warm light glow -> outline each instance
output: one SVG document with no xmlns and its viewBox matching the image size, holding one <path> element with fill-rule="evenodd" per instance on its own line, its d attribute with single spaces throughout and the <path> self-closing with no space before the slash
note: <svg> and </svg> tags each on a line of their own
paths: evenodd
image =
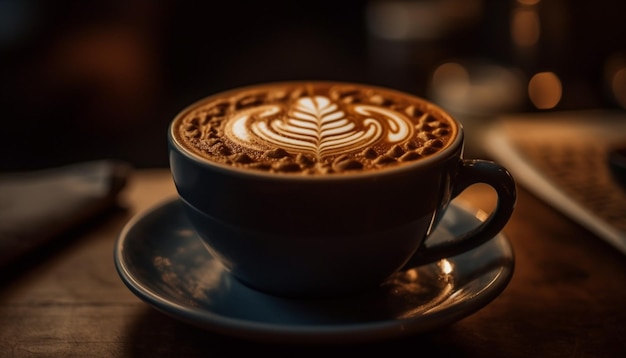
<svg viewBox="0 0 626 358">
<path fill-rule="evenodd" d="M 462 100 L 469 90 L 470 86 L 470 78 L 467 69 L 458 63 L 449 62 L 441 65 L 435 70 L 432 77 L 433 87 L 437 89 L 437 91 L 445 92 L 447 99 L 457 101 Z"/>
<path fill-rule="evenodd" d="M 453 272 L 454 268 L 453 264 L 449 261 L 446 259 L 442 259 L 438 264 L 444 274 L 450 274 Z"/>
<path fill-rule="evenodd" d="M 468 61 L 463 63 L 447 62 L 437 67 L 431 76 L 429 94 L 434 101 L 444 106 L 449 110 L 459 113 L 472 114 L 482 114 L 493 113 L 518 109 L 526 97 L 526 79 L 519 69 L 509 68 L 489 62 L 481 61 Z"/>
<path fill-rule="evenodd" d="M 513 10 L 511 25 L 511 34 L 513 43 L 519 47 L 530 47 L 534 46 L 538 43 L 541 31 L 540 20 L 536 9 L 532 7 L 528 8 L 526 7 L 521 7 Z"/>
<path fill-rule="evenodd" d="M 556 107 L 562 96 L 562 88 L 561 81 L 555 73 L 551 72 L 542 72 L 534 75 L 531 79 L 528 86 L 528 96 L 537 109 L 550 109 Z"/>
<path fill-rule="evenodd" d="M 413 282 L 417 282 L 419 275 L 418 271 L 415 269 L 411 269 L 406 271 L 405 272 L 405 277 L 406 281 Z"/>
</svg>

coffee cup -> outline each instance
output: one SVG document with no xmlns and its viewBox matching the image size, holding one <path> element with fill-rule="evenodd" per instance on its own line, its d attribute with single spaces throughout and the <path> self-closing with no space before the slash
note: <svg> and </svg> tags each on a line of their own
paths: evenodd
<svg viewBox="0 0 626 358">
<path fill-rule="evenodd" d="M 325 81 L 293 81 L 262 84 L 233 89 L 206 97 L 182 110 L 171 122 L 168 133 L 170 167 L 177 192 L 192 226 L 206 247 L 233 276 L 249 287 L 274 295 L 305 298 L 332 297 L 359 293 L 374 289 L 409 262 L 431 262 L 463 253 L 479 246 L 497 235 L 509 220 L 516 202 L 516 188 L 514 180 L 505 168 L 493 161 L 463 158 L 464 138 L 462 125 L 443 110 L 429 101 L 400 91 L 366 84 Z M 430 243 L 428 239 L 453 199 L 468 187 L 477 183 L 485 183 L 494 189 L 497 205 L 482 224 L 451 241 Z"/>
</svg>

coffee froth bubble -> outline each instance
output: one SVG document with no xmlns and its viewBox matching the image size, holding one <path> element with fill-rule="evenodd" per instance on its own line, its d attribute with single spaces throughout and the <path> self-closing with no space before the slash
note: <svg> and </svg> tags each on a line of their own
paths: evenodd
<svg viewBox="0 0 626 358">
<path fill-rule="evenodd" d="M 236 167 L 268 172 L 304 174 L 309 175 L 378 170 L 426 158 L 446 148 L 456 137 L 458 129 L 454 121 L 444 112 L 423 99 L 393 90 L 365 85 L 333 82 L 286 82 L 248 87 L 211 96 L 195 104 L 179 115 L 173 123 L 172 133 L 176 142 L 187 151 L 206 160 Z"/>
</svg>

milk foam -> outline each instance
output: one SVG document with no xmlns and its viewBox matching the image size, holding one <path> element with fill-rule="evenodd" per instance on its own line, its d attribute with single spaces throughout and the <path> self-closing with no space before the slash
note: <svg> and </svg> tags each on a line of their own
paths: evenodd
<svg viewBox="0 0 626 358">
<path fill-rule="evenodd" d="M 320 160 L 337 153 L 361 150 L 382 139 L 391 144 L 407 140 L 413 133 L 413 124 L 405 115 L 389 110 L 369 105 L 348 105 L 344 107 L 353 114 L 350 118 L 339 104 L 324 96 L 298 98 L 290 109 L 278 104 L 259 107 L 245 111 L 229 120 L 225 126 L 225 136 L 241 146 L 260 150 L 278 147 L 297 153 L 309 154 Z"/>
</svg>

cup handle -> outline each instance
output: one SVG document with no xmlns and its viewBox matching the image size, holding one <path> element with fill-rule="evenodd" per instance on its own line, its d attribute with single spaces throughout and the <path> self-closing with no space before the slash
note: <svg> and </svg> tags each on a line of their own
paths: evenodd
<svg viewBox="0 0 626 358">
<path fill-rule="evenodd" d="M 479 246 L 496 236 L 502 230 L 509 220 L 513 212 L 516 202 L 517 193 L 515 181 L 507 169 L 497 163 L 486 160 L 475 159 L 473 160 L 462 160 L 457 176 L 452 180 L 453 184 L 451 198 L 456 197 L 467 188 L 473 184 L 484 183 L 490 186 L 495 190 L 497 197 L 496 206 L 487 219 L 478 226 L 452 240 L 429 245 L 428 240 L 417 250 L 415 260 L 422 263 L 435 261 L 463 253 Z"/>
</svg>

